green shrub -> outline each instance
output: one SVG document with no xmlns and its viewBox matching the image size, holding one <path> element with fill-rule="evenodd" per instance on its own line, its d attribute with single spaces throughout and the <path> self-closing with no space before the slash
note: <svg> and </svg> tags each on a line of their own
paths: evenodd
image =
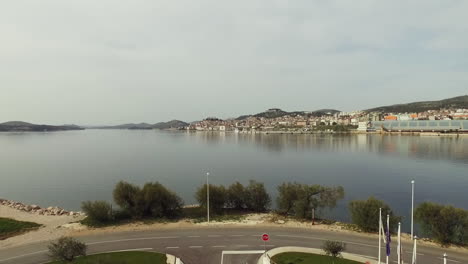
<svg viewBox="0 0 468 264">
<path fill-rule="evenodd" d="M 261 183 L 251 180 L 246 188 L 245 194 L 246 196 L 246 207 L 251 210 L 258 212 L 263 212 L 267 210 L 270 206 L 271 202 L 271 199 L 265 188 L 263 183 Z"/>
<path fill-rule="evenodd" d="M 237 182 L 231 185 L 230 185 L 228 189 L 227 190 L 227 206 L 232 207 L 230 208 L 242 209 L 246 208 L 247 193 L 245 188 L 241 183 Z"/>
<path fill-rule="evenodd" d="M 299 218 L 309 218 L 314 208 L 318 214 L 318 210 L 325 208 L 332 208 L 336 207 L 337 201 L 344 198 L 344 190 L 342 186 L 334 187 L 329 187 L 318 185 L 312 185 L 293 183 L 284 183 L 278 187 L 279 194 L 277 199 L 278 211 L 284 214 L 292 214 Z"/>
<path fill-rule="evenodd" d="M 139 187 L 123 181 L 120 181 L 115 187 L 113 192 L 114 202 L 118 205 L 123 209 L 126 210 L 136 217 L 141 217 L 137 209 L 138 208 L 140 191 L 141 191 Z"/>
<path fill-rule="evenodd" d="M 322 247 L 323 250 L 326 254 L 327 255 L 332 257 L 335 258 L 339 257 L 346 247 L 346 245 L 344 242 L 334 241 L 325 241 Z"/>
<path fill-rule="evenodd" d="M 111 221 L 113 219 L 112 212 L 112 205 L 105 201 L 86 201 L 84 202 L 83 202 L 81 207 L 82 209 L 90 220 L 96 222 L 103 223 Z"/>
<path fill-rule="evenodd" d="M 226 207 L 227 201 L 227 196 L 225 187 L 221 185 L 215 185 L 209 184 L 209 195 L 210 209 L 214 213 L 219 213 Z M 206 208 L 207 206 L 207 185 L 205 184 L 198 188 L 196 192 L 195 197 L 201 207 Z"/>
<path fill-rule="evenodd" d="M 358 226 L 362 230 L 366 232 L 378 232 L 379 226 L 379 208 L 382 208 L 382 220 L 385 226 L 387 213 L 390 216 L 390 227 L 391 231 L 395 231 L 398 226 L 398 222 L 401 222 L 401 217 L 395 215 L 389 206 L 382 201 L 378 200 L 371 196 L 368 200 L 357 200 L 349 202 L 349 208 L 351 215 L 352 222 Z"/>
<path fill-rule="evenodd" d="M 77 240 L 70 237 L 63 237 L 54 242 L 53 242 L 48 246 L 49 252 L 49 256 L 54 260 L 69 262 L 72 262 L 76 257 L 81 256 L 86 256 L 86 252 L 87 246 L 83 243 Z"/>
<path fill-rule="evenodd" d="M 468 211 L 450 206 L 446 206 L 428 202 L 426 202 L 419 205 L 415 211 L 415 219 L 420 224 L 423 231 L 426 235 L 430 236 L 440 243 L 444 245 L 452 243 L 459 245 L 468 245 Z"/>
</svg>

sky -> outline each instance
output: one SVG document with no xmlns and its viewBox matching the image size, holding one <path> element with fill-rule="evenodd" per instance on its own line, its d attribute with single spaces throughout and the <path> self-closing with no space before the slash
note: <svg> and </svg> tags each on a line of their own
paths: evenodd
<svg viewBox="0 0 468 264">
<path fill-rule="evenodd" d="M 14 120 L 45 124 L 65 124 L 96 125 L 141 122 L 153 123 L 174 119 L 193 121 L 210 116 L 225 118 L 260 112 L 273 107 L 289 111 L 329 108 L 348 111 L 398 103 L 441 99 L 468 94 L 468 0 L 390 0 L 341 0 L 239 0 L 231 1 L 209 0 L 150 0 L 146 1 L 84 0 L 3 1 L 0 5 L 0 122 Z"/>
</svg>

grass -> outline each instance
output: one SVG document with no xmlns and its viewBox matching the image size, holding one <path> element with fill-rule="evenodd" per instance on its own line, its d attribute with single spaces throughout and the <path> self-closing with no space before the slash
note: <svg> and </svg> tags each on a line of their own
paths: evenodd
<svg viewBox="0 0 468 264">
<path fill-rule="evenodd" d="M 132 264 L 136 263 L 141 264 L 166 264 L 166 255 L 158 253 L 150 252 L 146 252 L 133 251 L 129 252 L 125 252 L 105 253 L 76 258 L 72 263 L 75 264 Z M 55 261 L 48 264 L 64 264 L 68 262 Z"/>
<path fill-rule="evenodd" d="M 1 218 L 0 216 L 0 240 L 1 240 L 17 235 L 36 229 L 40 227 L 41 225 L 36 223 L 30 222 L 18 221 L 13 219 L 7 218 Z"/>
<path fill-rule="evenodd" d="M 362 263 L 345 259 L 338 258 L 334 260 L 332 257 L 327 256 L 323 255 L 320 255 L 305 253 L 289 252 L 287 253 L 282 253 L 277 255 L 272 258 L 272 263 L 281 264 L 333 264 L 331 263 L 338 264 L 362 264 Z"/>
</svg>

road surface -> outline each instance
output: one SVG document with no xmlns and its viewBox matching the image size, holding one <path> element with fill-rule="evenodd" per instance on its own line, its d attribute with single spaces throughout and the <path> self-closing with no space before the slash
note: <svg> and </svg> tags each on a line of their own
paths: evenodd
<svg viewBox="0 0 468 264">
<path fill-rule="evenodd" d="M 79 239 L 87 243 L 89 248 L 88 254 L 124 250 L 140 250 L 153 251 L 172 254 L 181 258 L 185 264 L 255 264 L 265 246 L 260 236 L 267 232 L 270 236 L 270 240 L 266 245 L 266 249 L 283 246 L 294 246 L 320 248 L 324 240 L 335 240 L 344 241 L 347 245 L 345 252 L 376 258 L 378 250 L 378 239 L 361 234 L 297 228 L 273 227 L 196 227 L 186 228 L 145 231 L 123 232 L 79 237 Z M 31 264 L 44 263 L 48 261 L 47 252 L 47 243 L 44 242 L 6 249 L 0 249 L 0 264 Z M 431 246 L 418 246 L 418 263 L 427 264 L 443 264 L 442 257 L 445 251 L 449 255 L 447 264 L 468 264 L 468 252 L 459 252 Z M 405 263 L 410 263 L 412 246 L 404 242 L 403 247 Z M 391 263 L 396 263 L 396 238 L 392 244 Z M 383 254 L 381 259 L 386 260 Z M 381 252 L 385 254 L 384 247 Z"/>
</svg>

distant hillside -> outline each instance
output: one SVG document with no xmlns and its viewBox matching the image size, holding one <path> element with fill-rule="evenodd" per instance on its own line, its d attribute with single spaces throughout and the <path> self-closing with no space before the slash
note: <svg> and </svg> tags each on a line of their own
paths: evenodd
<svg viewBox="0 0 468 264">
<path fill-rule="evenodd" d="M 153 128 L 156 129 L 165 129 L 182 128 L 187 127 L 189 124 L 185 122 L 178 120 L 170 120 L 172 121 L 164 122 L 160 122 L 153 125 Z"/>
<path fill-rule="evenodd" d="M 322 109 L 310 112 L 311 111 L 301 111 L 287 112 L 277 108 L 273 108 L 268 110 L 267 111 L 252 115 L 243 115 L 237 118 L 236 120 L 242 120 L 251 117 L 275 118 L 281 117 L 287 115 L 292 115 L 311 116 L 315 116 L 332 115 L 340 111 L 332 109 Z"/>
<path fill-rule="evenodd" d="M 414 112 L 421 112 L 429 110 L 438 110 L 442 108 L 468 108 L 468 95 L 465 95 L 437 101 L 430 101 L 416 102 L 404 104 L 398 104 L 387 106 L 378 107 L 370 109 L 364 111 L 371 112 L 399 113 Z"/>
<path fill-rule="evenodd" d="M 105 126 L 95 127 L 93 128 L 100 129 L 131 129 L 135 130 L 144 129 L 163 129 L 182 128 L 188 126 L 189 124 L 179 120 L 170 120 L 172 121 L 164 122 L 160 122 L 155 124 L 141 123 L 132 123 L 113 126 Z"/>
<path fill-rule="evenodd" d="M 52 125 L 40 125 L 19 121 L 9 121 L 11 122 L 0 123 L 0 132 L 29 132 L 27 131 L 33 132 L 38 131 L 36 132 L 51 131 L 55 131 L 78 130 L 84 130 L 81 127 L 74 125 L 50 126 Z"/>
</svg>

